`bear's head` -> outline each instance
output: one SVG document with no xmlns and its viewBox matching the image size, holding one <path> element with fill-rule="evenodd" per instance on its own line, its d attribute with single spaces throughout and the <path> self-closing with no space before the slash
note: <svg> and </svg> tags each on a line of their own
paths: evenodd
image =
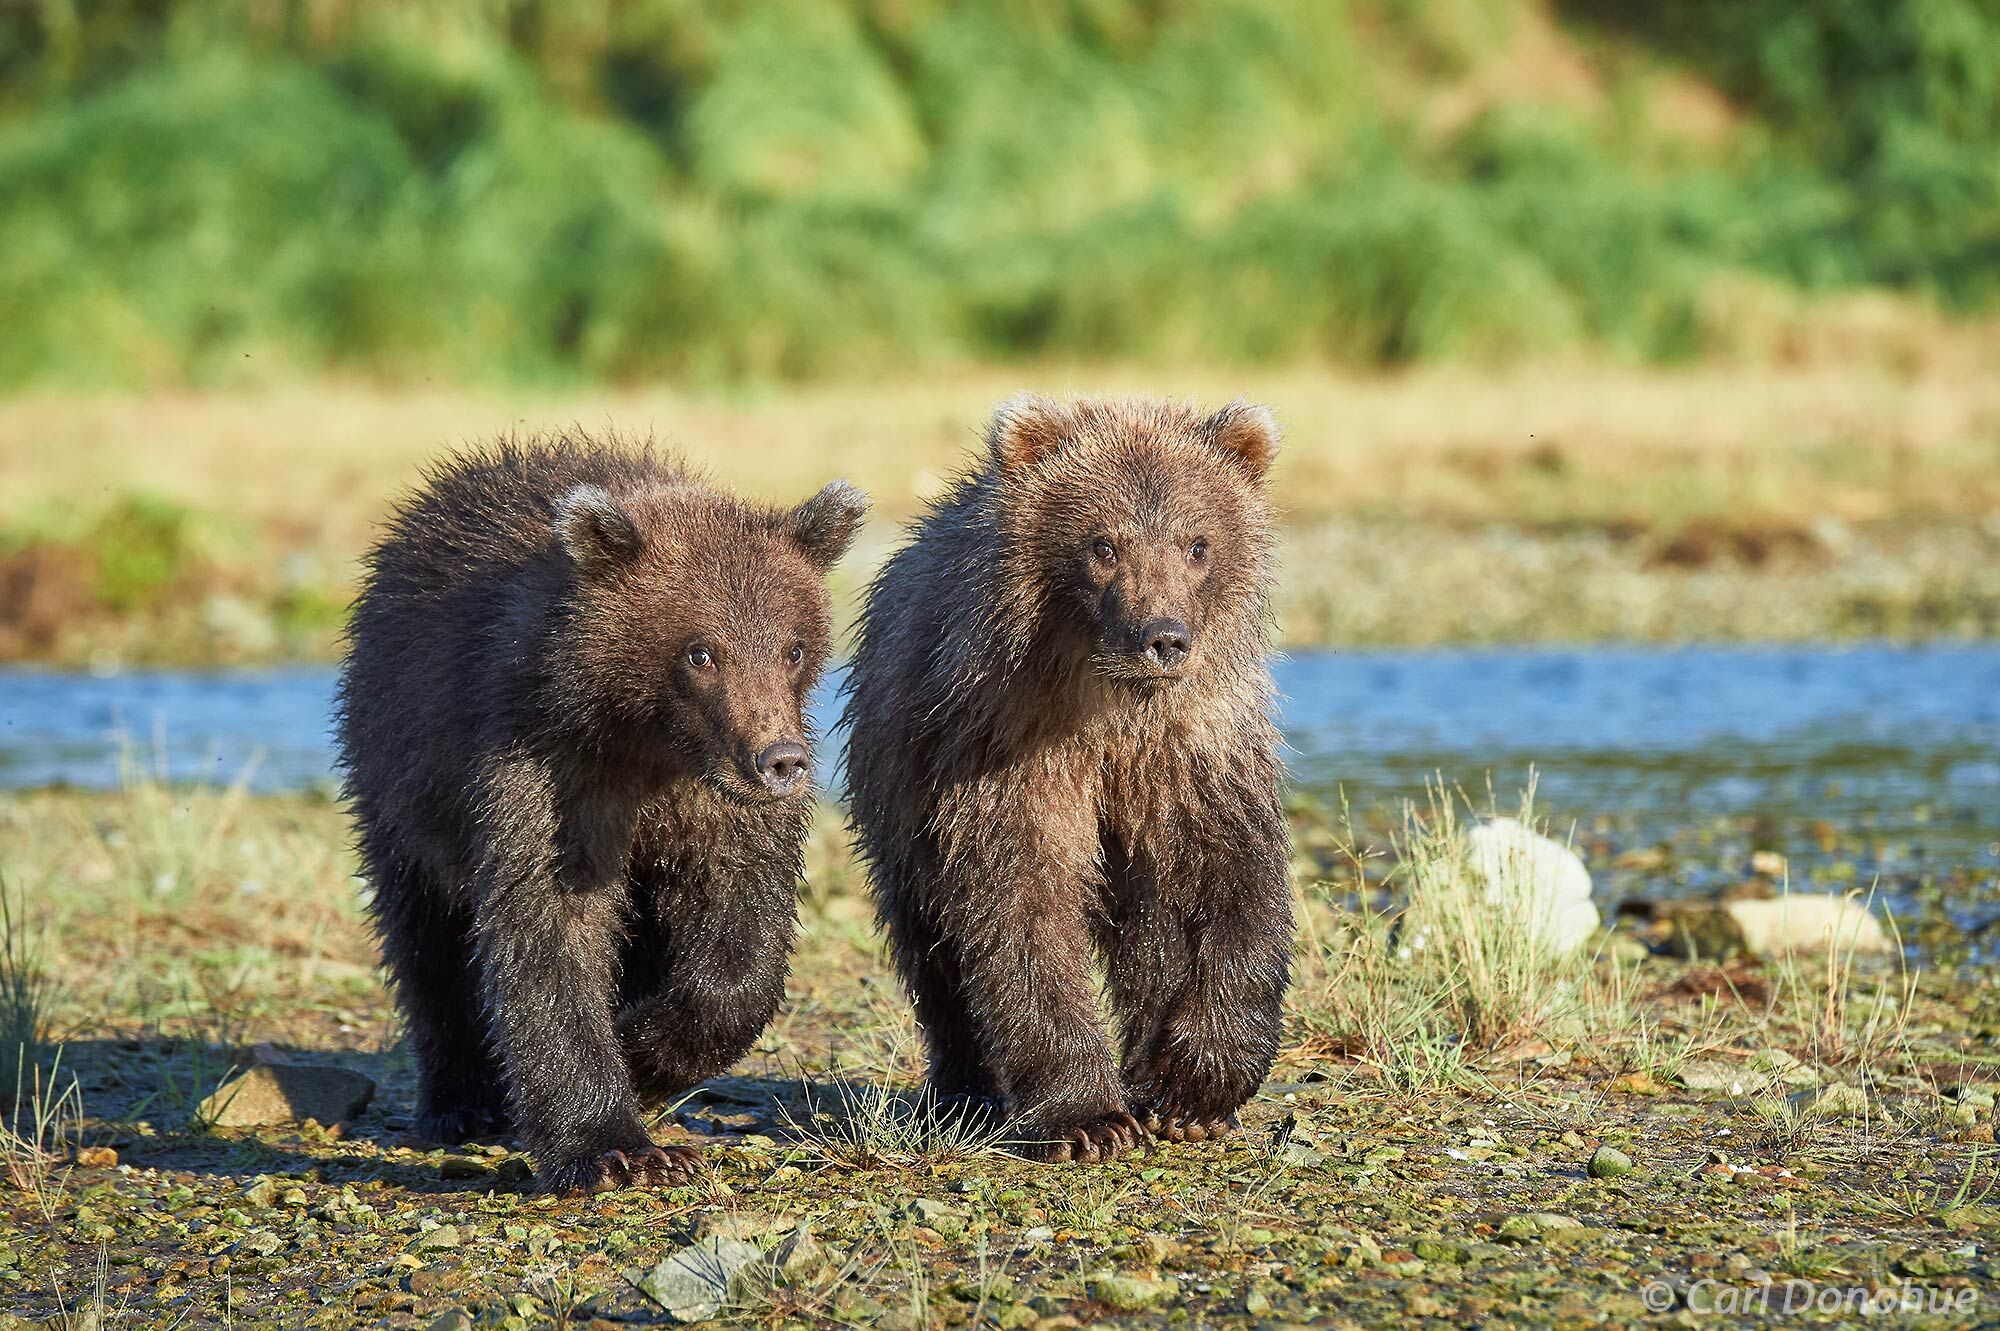
<svg viewBox="0 0 2000 1331">
<path fill-rule="evenodd" d="M 690 776 L 739 803 L 800 797 L 810 791 L 810 739 L 805 702 L 829 654 L 831 625 L 825 573 L 847 548 L 867 506 L 865 495 L 837 480 L 793 509 L 765 509 L 693 482 L 616 494 L 598 485 L 577 485 L 557 501 L 553 522 L 557 545 L 569 564 L 570 591 L 561 688 L 584 695 L 565 700 L 565 715 L 581 710 L 599 720 L 606 742 L 663 776 Z"/>
<path fill-rule="evenodd" d="M 1201 674 L 1209 664 L 1244 664 L 1261 657 L 1271 562 L 1270 512 L 1263 482 L 1281 441 L 1269 409 L 1238 402 L 1211 413 L 1164 401 L 1087 399 L 1069 402 L 1022 396 L 1000 406 L 988 431 L 989 473 L 997 487 L 1007 587 L 1034 604 L 1012 606 L 1005 619 L 1036 623 L 1045 646 L 1082 653 L 1097 674 L 1145 690 Z"/>
</svg>

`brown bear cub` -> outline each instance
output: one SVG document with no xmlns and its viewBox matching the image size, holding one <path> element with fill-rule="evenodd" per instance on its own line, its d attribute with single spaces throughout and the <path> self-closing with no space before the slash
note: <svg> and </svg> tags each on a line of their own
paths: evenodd
<svg viewBox="0 0 2000 1331">
<path fill-rule="evenodd" d="M 751 1045 L 782 999 L 811 804 L 805 700 L 829 652 L 829 609 L 823 574 L 848 546 L 866 500 L 840 481 L 793 509 L 763 509 L 703 485 L 650 451 L 571 438 L 504 443 L 445 462 L 400 510 L 369 559 L 338 690 L 338 741 L 381 944 L 419 1069 L 418 1133 L 445 1144 L 511 1126 L 534 1155 L 543 1186 L 562 1193 L 667 1182 L 687 1172 L 695 1153 L 654 1144 L 640 1118 L 639 1099 L 669 1096 L 721 1071 Z"/>
<path fill-rule="evenodd" d="M 1145 1145 L 1149 1135 L 1197 1141 L 1225 1132 L 1268 1071 L 1278 1044 L 1294 934 L 1265 635 L 1273 546 L 1263 480 L 1279 444 L 1269 412 L 1239 403 L 1208 415 L 1164 402 L 1023 399 L 1004 404 L 990 426 L 987 457 L 928 511 L 870 588 L 847 714 L 852 817 L 894 955 L 926 1038 L 932 1092 L 942 1100 L 1003 1105 L 1030 1156 L 1091 1163 Z M 1099 1013 L 1092 955 L 1100 958 L 1122 1038 L 1115 1061 Z"/>
</svg>

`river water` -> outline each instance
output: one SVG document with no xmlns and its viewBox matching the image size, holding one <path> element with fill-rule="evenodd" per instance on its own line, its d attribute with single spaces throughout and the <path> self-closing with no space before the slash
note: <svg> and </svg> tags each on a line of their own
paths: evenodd
<svg viewBox="0 0 2000 1331">
<path fill-rule="evenodd" d="M 1292 653 L 1274 665 L 1293 776 L 1308 792 L 1378 811 L 1422 795 L 1425 778 L 1439 776 L 1483 806 L 1489 787 L 1504 809 L 1534 770 L 1542 809 L 1628 847 L 1657 839 L 1772 843 L 1810 863 L 1831 829 L 1862 833 L 1861 874 L 1894 878 L 1950 872 L 1975 899 L 1993 897 L 2000 874 L 2000 644 L 1938 646 L 1607 648 Z M 215 672 L 131 670 L 103 676 L 22 668 L 0 670 L 0 787 L 110 786 L 133 772 L 180 781 L 242 782 L 261 790 L 331 787 L 330 667 Z M 836 670 L 814 705 L 822 734 L 834 734 Z M 1687 878 L 1691 890 L 1736 871 L 1720 854 Z"/>
</svg>

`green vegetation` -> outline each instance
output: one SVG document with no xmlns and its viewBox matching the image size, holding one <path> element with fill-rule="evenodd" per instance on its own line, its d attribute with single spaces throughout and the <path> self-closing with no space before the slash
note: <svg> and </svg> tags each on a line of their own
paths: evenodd
<svg viewBox="0 0 2000 1331">
<path fill-rule="evenodd" d="M 1631 4 L 1610 0 L 1315 4 L 1254 0 L 919 3 L 687 0 L 354 1 L 111 2 L 0 7 L 0 308 L 0 385 L 260 381 L 332 368 L 401 381 L 795 377 L 1020 357 L 1383 363 L 1442 357 L 1507 358 L 1580 344 L 1657 359 L 1735 346 L 1730 293 L 1768 281 L 1784 292 L 1882 285 L 1952 310 L 1985 307 L 2000 279 L 2000 16 L 1981 0 Z"/>
</svg>

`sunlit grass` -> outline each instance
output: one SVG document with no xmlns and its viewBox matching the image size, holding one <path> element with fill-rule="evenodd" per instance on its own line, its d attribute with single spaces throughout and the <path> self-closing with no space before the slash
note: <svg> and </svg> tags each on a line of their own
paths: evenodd
<svg viewBox="0 0 2000 1331">
<path fill-rule="evenodd" d="M 863 582 L 902 538 L 900 524 L 972 455 L 991 405 L 1016 390 L 1160 393 L 1218 403 L 1240 395 L 1273 404 L 1288 434 L 1271 486 L 1282 517 L 1276 627 L 1287 645 L 1616 640 L 1775 640 L 1969 636 L 2000 631 L 2000 578 L 1987 517 L 2000 508 L 2000 384 L 1977 368 L 1994 348 L 1977 330 L 1946 335 L 1912 367 L 1853 355 L 1791 365 L 1710 365 L 1667 372 L 1583 361 L 1504 371 L 1432 367 L 1388 378 L 1323 372 L 1042 365 L 965 371 L 892 382 L 698 394 L 669 389 L 392 392 L 340 383 L 166 398 L 32 394 L 0 402 L 0 563 L 27 591 L 0 630 L 0 655 L 67 661 L 227 662 L 332 657 L 362 555 L 394 502 L 442 453 L 507 432 L 571 428 L 655 436 L 722 483 L 769 502 L 792 503 L 839 475 L 869 491 L 877 506 L 853 552 L 831 576 L 838 631 L 844 642 Z"/>
</svg>

